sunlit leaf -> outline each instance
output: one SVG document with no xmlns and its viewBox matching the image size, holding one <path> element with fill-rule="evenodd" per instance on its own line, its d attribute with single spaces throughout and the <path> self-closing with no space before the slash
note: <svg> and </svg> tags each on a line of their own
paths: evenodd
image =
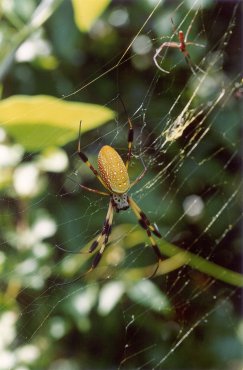
<svg viewBox="0 0 243 370">
<path fill-rule="evenodd" d="M 148 280 L 142 280 L 135 284 L 128 290 L 128 294 L 130 298 L 138 303 L 155 311 L 160 312 L 164 312 L 168 311 L 168 313 L 171 309 L 168 299 L 165 294 L 162 293 L 157 287 L 154 283 Z"/>
<path fill-rule="evenodd" d="M 75 21 L 77 26 L 81 31 L 86 32 L 88 31 L 94 22 L 101 14 L 103 12 L 110 2 L 110 0 L 72 0 L 74 12 Z"/>
<path fill-rule="evenodd" d="M 88 131 L 97 127 L 114 118 L 114 112 L 106 107 L 93 104 L 73 102 L 69 102 L 49 96 L 40 95 L 38 96 L 31 96 L 18 95 L 0 101 L 0 121 L 5 130 L 19 143 L 24 146 L 26 150 L 33 151 L 37 151 L 52 146 L 61 146 L 75 139 L 78 135 L 79 123 L 82 119 L 82 132 Z"/>
<path fill-rule="evenodd" d="M 104 285 L 101 290 L 99 298 L 98 312 L 102 315 L 108 315 L 118 302 L 123 294 L 125 290 L 125 288 L 124 284 L 120 281 L 116 281 L 114 282 L 110 282 Z"/>
</svg>

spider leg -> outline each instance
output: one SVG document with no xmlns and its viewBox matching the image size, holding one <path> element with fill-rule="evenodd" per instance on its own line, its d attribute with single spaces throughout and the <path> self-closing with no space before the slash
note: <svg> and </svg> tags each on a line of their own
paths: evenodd
<svg viewBox="0 0 243 370">
<path fill-rule="evenodd" d="M 187 42 L 188 36 L 191 30 L 193 24 L 198 14 L 199 9 L 198 8 L 194 15 L 192 20 L 188 28 L 185 36 L 184 41 L 186 45 L 193 45 L 201 47 L 203 47 L 205 46 L 201 44 L 197 44 L 193 42 Z M 196 75 L 196 72 L 193 66 L 192 60 L 191 59 L 189 53 L 185 50 L 183 53 L 184 56 L 187 63 L 191 70 L 194 75 Z M 196 69 L 202 72 L 204 72 L 200 67 L 196 66 Z"/>
<path fill-rule="evenodd" d="M 110 194 L 106 192 L 103 192 L 99 190 L 90 188 L 81 184 L 80 184 L 71 177 L 69 176 L 67 176 L 67 178 L 77 185 L 86 190 L 94 193 L 97 193 L 104 196 L 110 196 Z"/>
<path fill-rule="evenodd" d="M 153 58 L 154 62 L 158 69 L 159 69 L 163 72 L 167 73 L 171 73 L 170 72 L 162 68 L 158 63 L 157 58 L 161 52 L 164 47 L 180 48 L 180 44 L 176 42 L 164 42 L 157 50 L 156 48 L 156 53 L 155 53 Z"/>
<path fill-rule="evenodd" d="M 77 281 L 81 278 L 84 277 L 94 270 L 97 266 L 101 259 L 103 253 L 108 242 L 111 231 L 112 224 L 113 218 L 113 209 L 112 202 L 110 201 L 107 214 L 101 234 L 99 234 L 98 238 L 94 241 L 89 250 L 89 253 L 92 253 L 100 243 L 100 242 L 103 236 L 103 241 L 101 245 L 100 249 L 93 259 L 92 265 L 90 269 L 76 279 L 75 279 L 70 282 L 61 284 L 62 285 L 66 285 Z"/>
<path fill-rule="evenodd" d="M 99 191 L 100 190 L 90 188 L 81 184 L 78 184 L 81 188 L 86 190 L 90 192 L 96 193 L 104 196 L 110 196 L 110 194 L 105 192 Z"/>
<path fill-rule="evenodd" d="M 128 118 L 129 127 L 128 136 L 128 148 L 126 164 L 125 165 L 127 170 L 131 159 L 132 150 L 133 138 L 134 131 L 133 133 L 133 130 L 132 123 L 129 117 Z"/>
<path fill-rule="evenodd" d="M 96 240 L 94 241 L 89 249 L 89 253 L 91 253 L 101 244 L 100 248 L 98 252 L 94 258 L 90 271 L 91 271 L 96 268 L 101 259 L 103 253 L 108 242 L 111 231 L 112 224 L 113 218 L 113 210 L 112 201 L 110 201 L 107 214 L 106 217 L 103 227 L 102 231 L 98 236 Z"/>
<path fill-rule="evenodd" d="M 128 200 L 131 207 L 135 215 L 136 216 L 141 227 L 146 230 L 146 231 L 151 243 L 151 245 L 158 259 L 158 264 L 162 259 L 163 261 L 163 257 L 151 233 L 153 232 L 157 237 L 161 238 L 161 234 L 159 232 L 158 228 L 151 224 L 147 217 L 131 197 L 128 197 Z M 158 267 L 157 267 L 155 272 L 156 272 Z"/>
<path fill-rule="evenodd" d="M 82 121 L 80 121 L 79 132 L 79 136 L 77 152 L 80 158 L 86 165 L 86 166 L 90 168 L 90 169 L 103 186 L 108 190 L 109 190 L 106 185 L 103 181 L 98 172 L 89 161 L 87 156 L 81 151 L 81 125 Z"/>
<path fill-rule="evenodd" d="M 203 44 L 201 44 L 193 42 L 187 42 L 186 45 L 193 45 L 199 47 L 205 47 L 205 45 Z"/>
<path fill-rule="evenodd" d="M 185 60 L 191 70 L 194 75 L 196 75 L 196 71 L 195 71 L 193 66 L 192 61 L 189 54 L 187 50 L 185 50 L 181 53 L 183 53 Z"/>
<path fill-rule="evenodd" d="M 131 183 L 130 188 L 130 189 L 140 181 L 145 175 L 147 171 L 147 168 L 144 163 L 142 159 L 141 160 L 144 167 L 144 169 L 142 173 Z"/>
<path fill-rule="evenodd" d="M 156 225 L 152 225 L 149 220 L 148 218 L 135 202 L 130 196 L 129 198 L 129 203 L 131 207 L 139 216 L 139 221 L 140 225 L 144 228 L 148 228 L 153 232 L 153 234 L 160 238 L 162 237 Z M 146 224 L 146 227 L 145 226 Z"/>
<path fill-rule="evenodd" d="M 128 146 L 127 159 L 125 164 L 126 168 L 127 170 L 130 162 L 132 151 L 133 138 L 134 134 L 132 123 L 130 118 L 128 114 L 124 103 L 120 95 L 119 96 L 120 100 L 122 104 L 125 114 L 126 114 L 129 126 L 128 137 Z"/>
<path fill-rule="evenodd" d="M 186 50 L 182 52 L 186 61 L 186 62 L 194 75 L 196 75 L 196 71 L 195 69 L 199 70 L 200 72 L 205 73 L 200 67 L 196 65 L 194 69 L 193 63 L 187 50 Z"/>
</svg>

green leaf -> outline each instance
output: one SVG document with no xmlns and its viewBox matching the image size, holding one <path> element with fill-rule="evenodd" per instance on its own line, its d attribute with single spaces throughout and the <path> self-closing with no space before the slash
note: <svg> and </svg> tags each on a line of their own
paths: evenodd
<svg viewBox="0 0 243 370">
<path fill-rule="evenodd" d="M 166 295 L 162 293 L 154 283 L 149 280 L 142 280 L 130 287 L 127 292 L 129 297 L 134 301 L 157 312 L 161 312 L 165 313 L 167 312 L 171 312 L 171 307 Z"/>
<path fill-rule="evenodd" d="M 72 0 L 73 5 L 75 22 L 80 31 L 85 32 L 89 31 L 92 25 L 95 21 L 102 13 L 106 8 L 110 2 L 110 0 Z"/>
<path fill-rule="evenodd" d="M 99 299 L 98 311 L 101 315 L 105 316 L 109 314 L 115 306 L 118 303 L 125 291 L 125 286 L 123 282 L 119 281 L 113 281 L 115 282 L 110 282 L 104 285 L 101 290 L 100 292 Z"/>
<path fill-rule="evenodd" d="M 73 102 L 69 102 L 49 96 L 40 95 L 38 96 L 31 96 L 18 95 L 0 101 L 0 121 L 2 125 L 10 135 L 28 151 L 37 151 L 52 146 L 61 146 L 75 139 L 78 135 L 79 123 L 82 119 L 82 132 L 91 130 L 114 118 L 114 112 L 106 107 L 93 104 Z"/>
</svg>

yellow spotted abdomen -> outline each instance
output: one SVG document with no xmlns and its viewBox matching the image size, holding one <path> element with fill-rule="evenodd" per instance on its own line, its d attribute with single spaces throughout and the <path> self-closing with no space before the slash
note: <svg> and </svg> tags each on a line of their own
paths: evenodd
<svg viewBox="0 0 243 370">
<path fill-rule="evenodd" d="M 108 189 L 115 193 L 120 194 L 126 193 L 130 187 L 130 183 L 128 173 L 125 165 L 122 159 L 118 153 L 111 146 L 105 145 L 101 149 L 98 155 L 98 166 L 101 177 Z"/>
</svg>

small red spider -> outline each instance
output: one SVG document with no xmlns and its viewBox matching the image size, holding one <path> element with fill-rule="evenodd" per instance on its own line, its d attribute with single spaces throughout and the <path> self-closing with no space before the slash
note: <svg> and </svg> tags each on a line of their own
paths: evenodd
<svg viewBox="0 0 243 370">
<path fill-rule="evenodd" d="M 196 73 L 192 64 L 190 56 L 188 51 L 187 50 L 187 46 L 189 45 L 193 45 L 201 47 L 204 47 L 204 45 L 199 44 L 192 42 L 187 42 L 187 38 L 191 28 L 193 22 L 192 22 L 189 27 L 185 36 L 184 35 L 183 31 L 179 30 L 178 35 L 179 42 L 165 42 L 157 49 L 155 54 L 153 58 L 155 64 L 161 71 L 166 73 L 170 73 L 170 72 L 162 68 L 158 63 L 157 58 L 161 52 L 163 48 L 167 47 L 176 48 L 180 50 L 184 56 L 186 61 L 190 68 L 193 74 L 197 74 Z M 171 20 L 173 25 L 174 25 L 172 18 Z M 197 65 L 197 69 L 201 70 Z"/>
</svg>

